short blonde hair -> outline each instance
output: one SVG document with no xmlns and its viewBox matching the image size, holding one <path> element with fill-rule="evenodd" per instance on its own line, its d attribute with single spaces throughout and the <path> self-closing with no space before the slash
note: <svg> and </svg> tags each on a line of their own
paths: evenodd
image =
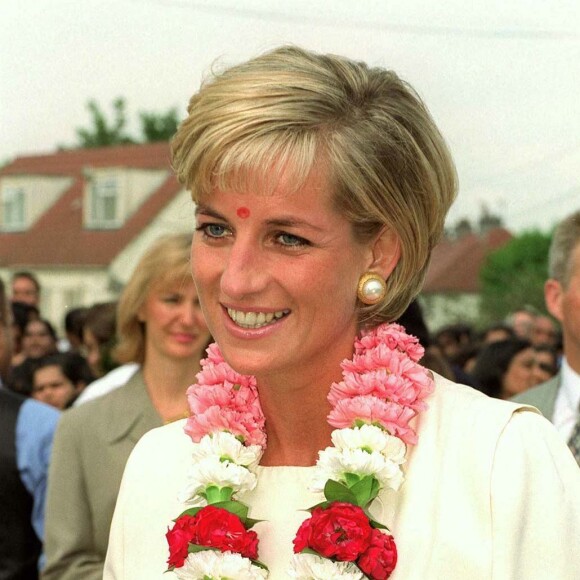
<svg viewBox="0 0 580 580">
<path fill-rule="evenodd" d="M 190 190 L 195 201 L 215 187 L 249 188 L 256 175 L 274 187 L 283 172 L 289 172 L 298 189 L 316 163 L 327 163 L 337 209 L 351 222 L 356 240 L 370 241 L 385 227 L 395 230 L 401 244 L 401 259 L 387 281 L 387 298 L 377 306 L 360 308 L 359 319 L 372 325 L 397 319 L 421 288 L 432 249 L 442 234 L 445 216 L 456 195 L 456 172 L 446 144 L 424 104 L 414 90 L 391 71 L 332 55 L 321 55 L 291 46 L 285 46 L 214 75 L 190 100 L 189 115 L 179 128 L 172 142 L 173 166 L 181 182 Z"/>
<path fill-rule="evenodd" d="M 161 285 L 169 285 L 175 283 L 182 283 L 191 279 L 190 262 L 191 234 L 179 234 L 161 237 L 151 246 L 141 258 L 120 297 L 117 309 L 117 327 L 118 343 L 114 351 L 114 356 L 120 363 L 135 362 L 142 364 L 145 358 L 145 347 L 146 331 L 145 324 L 139 320 L 139 312 L 144 305 L 151 289 Z"/>
</svg>

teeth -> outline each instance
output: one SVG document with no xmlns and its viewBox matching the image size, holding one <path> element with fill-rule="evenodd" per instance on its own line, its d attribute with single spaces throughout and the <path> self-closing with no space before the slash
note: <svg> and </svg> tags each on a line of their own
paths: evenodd
<svg viewBox="0 0 580 580">
<path fill-rule="evenodd" d="M 286 315 L 289 311 L 282 311 L 263 313 L 265 312 L 246 312 L 238 311 L 228 308 L 227 311 L 231 319 L 238 325 L 244 328 L 259 328 L 267 325 L 281 318 Z"/>
</svg>

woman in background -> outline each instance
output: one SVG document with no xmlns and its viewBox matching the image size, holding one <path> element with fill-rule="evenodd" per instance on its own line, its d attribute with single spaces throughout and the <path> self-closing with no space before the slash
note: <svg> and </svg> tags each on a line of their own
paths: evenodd
<svg viewBox="0 0 580 580">
<path fill-rule="evenodd" d="M 477 356 L 472 373 L 474 384 L 477 388 L 489 396 L 504 399 L 508 399 L 524 391 L 537 384 L 533 371 L 535 362 L 534 350 L 530 342 L 524 339 L 513 338 L 507 340 L 495 341 L 484 346 Z"/>
<path fill-rule="evenodd" d="M 54 452 L 49 475 L 46 527 L 46 549 L 47 563 L 43 578 L 58 580 L 101 580 L 111 520 L 125 462 L 139 438 L 151 429 L 187 415 L 185 391 L 199 370 L 199 361 L 209 340 L 209 333 L 201 311 L 189 269 L 190 236 L 174 235 L 159 239 L 145 254 L 136 267 L 120 298 L 118 306 L 118 343 L 115 355 L 120 362 L 134 361 L 142 366 L 126 385 L 110 393 L 64 413 L 55 437 Z"/>
</svg>

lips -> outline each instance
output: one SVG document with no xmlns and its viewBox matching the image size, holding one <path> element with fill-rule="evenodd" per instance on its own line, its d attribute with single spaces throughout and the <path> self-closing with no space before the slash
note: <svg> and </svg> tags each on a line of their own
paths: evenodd
<svg viewBox="0 0 580 580">
<path fill-rule="evenodd" d="M 233 322 L 242 328 L 249 329 L 256 329 L 273 324 L 288 314 L 289 314 L 289 310 L 283 310 L 272 312 L 245 312 L 237 310 L 231 308 L 227 308 L 228 315 Z"/>
</svg>

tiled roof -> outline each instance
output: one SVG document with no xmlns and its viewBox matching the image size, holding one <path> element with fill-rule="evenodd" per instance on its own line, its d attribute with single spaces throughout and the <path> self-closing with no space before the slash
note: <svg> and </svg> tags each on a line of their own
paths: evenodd
<svg viewBox="0 0 580 580">
<path fill-rule="evenodd" d="M 4 175 L 50 175 L 69 176 L 74 179 L 73 183 L 30 229 L 24 232 L 0 232 L 0 266 L 107 266 L 155 217 L 175 196 L 182 189 L 170 170 L 169 147 L 167 143 L 150 144 L 63 151 L 48 155 L 28 156 L 19 157 L 0 171 L 0 178 Z M 121 228 L 108 230 L 91 230 L 83 228 L 82 196 L 85 183 L 82 170 L 89 167 L 122 167 L 146 169 L 168 169 L 168 177 L 129 218 Z"/>
<path fill-rule="evenodd" d="M 468 234 L 456 239 L 444 239 L 435 247 L 427 274 L 423 290 L 424 294 L 459 292 L 457 293 L 476 293 L 480 290 L 479 272 L 488 253 L 505 245 L 512 237 L 511 233 L 505 229 L 499 227 L 491 230 L 486 234 L 479 235 L 473 234 Z"/>
</svg>

